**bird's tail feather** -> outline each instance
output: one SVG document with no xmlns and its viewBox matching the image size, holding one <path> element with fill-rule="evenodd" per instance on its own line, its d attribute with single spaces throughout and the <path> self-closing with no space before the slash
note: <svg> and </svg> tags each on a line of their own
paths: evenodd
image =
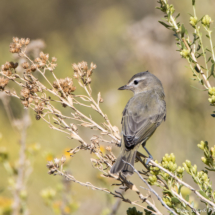
<svg viewBox="0 0 215 215">
<path fill-rule="evenodd" d="M 134 165 L 136 154 L 136 150 L 134 149 L 129 151 L 125 149 L 123 149 L 120 154 L 116 161 L 113 165 L 110 171 L 111 174 L 115 174 L 121 171 L 125 176 L 130 175 L 132 175 L 134 172 L 133 168 L 129 165 L 123 162 L 124 161 L 130 163 L 133 167 Z"/>
</svg>

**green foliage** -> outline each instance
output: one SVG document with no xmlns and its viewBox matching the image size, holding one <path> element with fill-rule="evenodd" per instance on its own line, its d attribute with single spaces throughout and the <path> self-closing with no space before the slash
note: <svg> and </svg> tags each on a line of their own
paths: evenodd
<svg viewBox="0 0 215 215">
<path fill-rule="evenodd" d="M 143 213 L 138 211 L 137 210 L 134 206 L 133 208 L 128 208 L 127 213 L 127 215 L 143 215 Z"/>
</svg>

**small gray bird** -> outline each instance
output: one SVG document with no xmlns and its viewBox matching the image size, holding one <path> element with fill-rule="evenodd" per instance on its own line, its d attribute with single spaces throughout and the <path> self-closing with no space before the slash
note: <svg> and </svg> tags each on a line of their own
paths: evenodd
<svg viewBox="0 0 215 215">
<path fill-rule="evenodd" d="M 134 174 L 133 168 L 129 165 L 124 163 L 123 160 L 129 163 L 133 166 L 135 161 L 136 153 L 141 143 L 149 156 L 147 163 L 152 159 L 151 155 L 145 147 L 146 141 L 150 138 L 157 128 L 166 117 L 166 104 L 164 100 L 165 96 L 161 81 L 154 75 L 147 71 L 136 74 L 129 80 L 128 84 L 119 88 L 119 90 L 129 90 L 133 91 L 134 95 L 128 102 L 123 112 L 122 123 L 122 128 L 121 153 L 112 167 L 110 171 L 113 175 L 121 171 L 125 176 Z"/>
</svg>

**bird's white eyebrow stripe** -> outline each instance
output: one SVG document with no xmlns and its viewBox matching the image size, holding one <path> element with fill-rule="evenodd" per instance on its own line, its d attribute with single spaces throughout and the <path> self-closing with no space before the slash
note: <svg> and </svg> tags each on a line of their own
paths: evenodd
<svg viewBox="0 0 215 215">
<path fill-rule="evenodd" d="M 133 78 L 129 83 L 133 82 L 134 80 L 141 81 L 139 80 L 144 80 L 146 78 L 144 77 L 136 77 L 138 78 Z"/>
</svg>

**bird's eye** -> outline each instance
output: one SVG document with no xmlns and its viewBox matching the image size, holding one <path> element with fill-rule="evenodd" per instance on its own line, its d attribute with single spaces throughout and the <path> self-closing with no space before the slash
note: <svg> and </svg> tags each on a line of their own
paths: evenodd
<svg viewBox="0 0 215 215">
<path fill-rule="evenodd" d="M 136 80 L 134 80 L 134 84 L 137 85 L 139 82 Z"/>
</svg>

